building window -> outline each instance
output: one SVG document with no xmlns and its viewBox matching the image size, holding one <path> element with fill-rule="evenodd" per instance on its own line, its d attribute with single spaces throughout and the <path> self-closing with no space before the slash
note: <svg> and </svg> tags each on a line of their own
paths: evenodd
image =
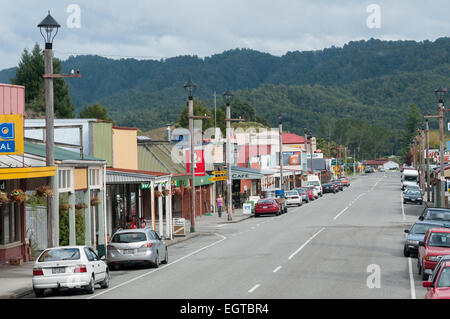
<svg viewBox="0 0 450 319">
<path fill-rule="evenodd" d="M 73 183 L 72 175 L 72 171 L 69 167 L 68 169 L 64 168 L 63 169 L 59 168 L 58 178 L 59 192 L 65 192 L 72 191 L 72 181 Z"/>
<path fill-rule="evenodd" d="M 2 205 L 0 208 L 0 244 L 2 245 L 9 244 L 15 242 L 20 242 L 20 232 L 21 226 L 20 228 L 21 223 L 20 218 L 20 206 L 15 203 L 11 203 L 6 205 Z"/>
<path fill-rule="evenodd" d="M 100 170 L 99 168 L 90 168 L 89 171 L 89 187 L 92 188 L 101 188 L 102 186 L 102 184 Z"/>
</svg>

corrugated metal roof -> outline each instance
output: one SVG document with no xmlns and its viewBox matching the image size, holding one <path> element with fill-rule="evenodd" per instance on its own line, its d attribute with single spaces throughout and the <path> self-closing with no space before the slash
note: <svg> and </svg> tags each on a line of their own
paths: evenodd
<svg viewBox="0 0 450 319">
<path fill-rule="evenodd" d="M 55 147 L 55 160 L 61 161 L 70 160 L 80 160 L 80 153 L 78 152 L 69 151 L 65 149 L 59 147 Z M 25 153 L 46 158 L 46 146 L 42 144 L 37 144 L 26 142 L 24 142 L 24 149 Z M 103 159 L 99 159 L 89 155 L 84 154 L 83 160 L 96 161 L 104 161 Z"/>
<path fill-rule="evenodd" d="M 138 143 L 138 166 L 139 170 L 147 171 L 160 172 L 168 172 L 174 174 L 186 174 L 186 166 L 183 164 L 173 159 L 171 154 L 173 146 L 168 143 L 161 142 L 155 143 L 149 142 L 147 143 Z"/>
<path fill-rule="evenodd" d="M 116 171 L 108 169 L 106 173 L 106 183 L 109 184 L 138 184 L 144 182 L 149 182 L 154 181 L 156 177 L 151 175 L 135 173 L 119 171 Z"/>
</svg>

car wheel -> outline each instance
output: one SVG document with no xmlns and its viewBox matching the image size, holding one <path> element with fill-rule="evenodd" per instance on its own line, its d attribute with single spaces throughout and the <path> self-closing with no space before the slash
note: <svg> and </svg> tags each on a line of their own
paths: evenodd
<svg viewBox="0 0 450 319">
<path fill-rule="evenodd" d="M 106 272 L 106 275 L 104 279 L 100 284 L 101 288 L 105 289 L 110 287 L 109 286 L 110 277 L 108 269 Z"/>
<path fill-rule="evenodd" d="M 39 289 L 35 288 L 33 289 L 36 296 L 36 297 L 40 298 L 44 296 L 44 293 L 45 289 Z"/>
<path fill-rule="evenodd" d="M 165 253 L 165 257 L 163 261 L 162 260 L 162 264 L 168 264 L 168 251 L 166 247 Z"/>
<path fill-rule="evenodd" d="M 85 289 L 88 294 L 93 294 L 95 291 L 95 285 L 94 276 L 92 276 L 89 284 Z"/>
<path fill-rule="evenodd" d="M 257 218 L 260 216 L 258 213 L 255 213 L 254 217 Z"/>
<path fill-rule="evenodd" d="M 418 203 L 421 205 L 424 203 L 421 201 Z"/>
<path fill-rule="evenodd" d="M 406 204 L 406 200 L 404 200 L 403 203 Z"/>
<path fill-rule="evenodd" d="M 403 252 L 403 253 L 405 257 L 409 257 L 410 255 L 410 253 L 406 247 L 405 245 Z"/>
<path fill-rule="evenodd" d="M 159 254 L 157 251 L 155 260 L 154 265 L 155 266 L 153 267 L 158 268 L 160 264 Z"/>
<path fill-rule="evenodd" d="M 111 263 L 109 265 L 108 263 L 108 268 L 113 271 L 116 270 L 116 265 Z"/>
<path fill-rule="evenodd" d="M 418 269 L 418 274 L 421 275 L 422 271 L 419 260 L 417 265 Z"/>
</svg>

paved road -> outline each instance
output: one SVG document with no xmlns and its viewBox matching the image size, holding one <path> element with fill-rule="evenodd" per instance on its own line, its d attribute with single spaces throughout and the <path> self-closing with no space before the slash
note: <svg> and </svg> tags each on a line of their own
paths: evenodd
<svg viewBox="0 0 450 319">
<path fill-rule="evenodd" d="M 386 172 L 358 177 L 349 188 L 336 194 L 325 194 L 323 198 L 297 208 L 290 208 L 288 213 L 278 217 L 270 216 L 249 219 L 239 223 L 200 228 L 202 235 L 170 247 L 170 263 L 157 269 L 128 269 L 113 271 L 110 288 L 106 290 L 98 289 L 93 296 L 75 292 L 63 292 L 59 294 L 48 294 L 47 298 L 118 298 L 122 299 L 157 298 L 234 298 L 238 299 L 259 298 L 423 298 L 425 291 L 416 270 L 416 260 L 403 257 L 402 250 L 405 237 L 404 229 L 409 227 L 421 212 L 421 205 L 401 205 L 400 173 Z"/>
</svg>

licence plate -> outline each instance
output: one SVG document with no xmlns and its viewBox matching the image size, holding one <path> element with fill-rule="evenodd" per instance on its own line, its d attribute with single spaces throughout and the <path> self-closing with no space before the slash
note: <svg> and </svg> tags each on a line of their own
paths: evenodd
<svg viewBox="0 0 450 319">
<path fill-rule="evenodd" d="M 134 252 L 134 250 L 133 249 L 129 249 L 127 250 L 123 250 L 123 254 L 133 254 Z"/>
<path fill-rule="evenodd" d="M 264 209 L 267 209 L 269 207 L 267 206 L 263 206 Z"/>
<path fill-rule="evenodd" d="M 65 273 L 65 267 L 53 267 L 52 269 L 52 273 L 55 274 Z"/>
<path fill-rule="evenodd" d="M 415 199 L 411 199 L 411 201 L 415 201 Z"/>
</svg>

